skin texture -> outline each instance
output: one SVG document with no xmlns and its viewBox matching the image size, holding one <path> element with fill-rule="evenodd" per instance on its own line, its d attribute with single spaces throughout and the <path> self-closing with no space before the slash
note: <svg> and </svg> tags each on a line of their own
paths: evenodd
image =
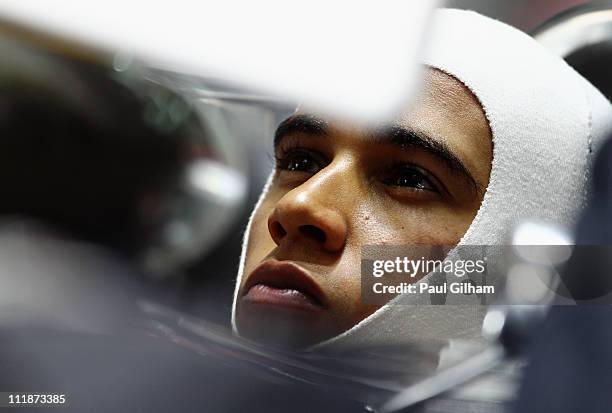
<svg viewBox="0 0 612 413">
<path fill-rule="evenodd" d="M 456 245 L 476 215 L 488 183 L 492 159 L 492 141 L 489 125 L 479 102 L 465 86 L 453 77 L 430 67 L 425 72 L 424 86 L 417 100 L 396 119 L 393 130 L 408 130 L 419 136 L 426 136 L 437 146 L 443 145 L 473 177 L 472 182 L 456 166 L 450 167 L 438 156 L 418 145 L 400 144 L 390 138 L 389 125 L 367 129 L 356 128 L 348 123 L 318 115 L 314 128 L 311 121 L 287 128 L 279 127 L 275 152 L 277 160 L 276 171 L 269 192 L 255 213 L 248 242 L 244 274 L 237 304 L 236 325 L 241 336 L 269 344 L 287 346 L 308 346 L 346 331 L 380 307 L 363 304 L 360 293 L 360 256 L 362 244 L 407 245 L 413 244 Z M 254 269 L 264 261 L 288 261 L 305 270 L 324 295 L 320 311 L 300 312 L 250 302 L 243 297 L 248 291 L 245 285 Z M 314 113 L 300 110 L 297 115 Z"/>
</svg>

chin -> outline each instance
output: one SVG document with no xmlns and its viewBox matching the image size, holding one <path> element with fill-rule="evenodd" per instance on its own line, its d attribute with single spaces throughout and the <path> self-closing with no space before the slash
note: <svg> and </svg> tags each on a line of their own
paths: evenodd
<svg viewBox="0 0 612 413">
<path fill-rule="evenodd" d="M 330 338 L 334 335 L 325 324 L 326 318 L 324 313 L 316 317 L 312 314 L 289 311 L 242 303 L 237 309 L 236 322 L 237 331 L 240 336 L 251 341 L 271 347 L 287 349 L 304 349 Z"/>
</svg>

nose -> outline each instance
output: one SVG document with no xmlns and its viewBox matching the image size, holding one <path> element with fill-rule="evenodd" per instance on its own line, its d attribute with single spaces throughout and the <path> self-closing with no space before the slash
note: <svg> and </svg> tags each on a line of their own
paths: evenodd
<svg viewBox="0 0 612 413">
<path fill-rule="evenodd" d="M 343 251 L 347 236 L 347 224 L 343 214 L 338 207 L 339 188 L 332 184 L 334 180 L 337 184 L 337 179 L 329 175 L 318 178 L 314 177 L 285 194 L 279 201 L 268 219 L 268 228 L 270 234 L 277 246 L 286 241 L 308 243 L 318 245 L 322 250 L 333 253 Z"/>
</svg>

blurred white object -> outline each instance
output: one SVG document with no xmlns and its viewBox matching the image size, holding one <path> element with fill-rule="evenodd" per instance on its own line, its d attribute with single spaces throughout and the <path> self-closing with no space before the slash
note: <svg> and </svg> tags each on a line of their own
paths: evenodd
<svg viewBox="0 0 612 413">
<path fill-rule="evenodd" d="M 528 262 L 548 265 L 549 264 L 560 264 L 568 260 L 572 253 L 574 241 L 568 231 L 561 226 L 549 223 L 533 221 L 526 221 L 517 226 L 512 235 L 512 244 L 517 255 Z"/>
<path fill-rule="evenodd" d="M 399 0 L 380 2 L 363 1 L 349 2 L 333 2 L 318 0 L 295 2 L 232 0 L 218 0 L 155 2 L 141 0 L 125 1 L 85 2 L 66 0 L 15 0 L 0 2 L 0 16 L 5 19 L 112 51 L 128 51 L 149 62 L 186 73 L 219 77 L 307 103 L 357 120 L 380 121 L 394 115 L 407 101 L 417 82 L 419 52 L 432 8 L 440 4 L 438 0 L 411 1 Z"/>
<path fill-rule="evenodd" d="M 572 245 L 573 241 L 572 237 L 565 228 L 555 224 L 535 221 L 526 221 L 517 226 L 512 235 L 512 245 L 521 246 L 546 245 L 555 246 Z"/>
<path fill-rule="evenodd" d="M 579 50 L 595 45 L 609 42 L 612 35 L 612 10 L 610 4 L 603 2 L 583 5 L 568 12 L 562 13 L 552 18 L 534 32 L 534 37 L 546 47 L 554 53 L 565 58 Z"/>
</svg>

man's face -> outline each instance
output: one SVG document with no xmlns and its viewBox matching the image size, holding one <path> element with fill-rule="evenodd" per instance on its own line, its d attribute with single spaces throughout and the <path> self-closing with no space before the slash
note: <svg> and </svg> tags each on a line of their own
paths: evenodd
<svg viewBox="0 0 612 413">
<path fill-rule="evenodd" d="M 415 103 L 392 124 L 366 130 L 308 112 L 299 112 L 280 124 L 275 141 L 276 171 L 269 190 L 254 216 L 248 241 L 245 266 L 237 302 L 236 325 L 241 336 L 276 345 L 306 346 L 334 336 L 350 328 L 376 310 L 378 306 L 363 304 L 360 295 L 360 254 L 362 245 L 456 245 L 470 225 L 481 203 L 489 178 L 492 159 L 492 144 L 489 126 L 480 104 L 467 88 L 454 78 L 434 69 L 427 69 L 423 91 Z"/>
</svg>

